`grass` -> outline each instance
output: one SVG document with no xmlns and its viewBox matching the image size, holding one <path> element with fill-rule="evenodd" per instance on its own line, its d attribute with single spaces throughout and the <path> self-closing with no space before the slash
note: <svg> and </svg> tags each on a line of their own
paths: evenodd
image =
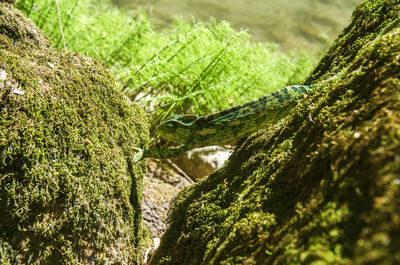
<svg viewBox="0 0 400 265">
<path fill-rule="evenodd" d="M 62 25 L 67 49 L 87 54 L 99 60 L 111 70 L 120 88 L 124 93 L 152 114 L 151 133 L 157 140 L 154 129 L 158 122 L 173 114 L 194 113 L 200 115 L 223 109 L 255 99 L 287 85 L 302 83 L 315 64 L 317 58 L 312 53 L 283 53 L 274 45 L 266 43 L 252 43 L 247 32 L 235 32 L 227 22 L 218 22 L 211 20 L 207 23 L 202 22 L 192 23 L 178 19 L 167 28 L 160 30 L 156 30 L 151 19 L 141 10 L 123 11 L 111 5 L 108 0 L 100 0 L 95 2 L 88 0 L 59 0 Z M 43 30 L 59 48 L 63 47 L 55 2 L 48 0 L 22 0 L 16 5 Z"/>
</svg>

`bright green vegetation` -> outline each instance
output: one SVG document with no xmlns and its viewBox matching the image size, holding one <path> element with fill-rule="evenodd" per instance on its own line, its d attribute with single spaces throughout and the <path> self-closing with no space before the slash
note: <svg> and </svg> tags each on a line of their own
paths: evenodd
<svg viewBox="0 0 400 265">
<path fill-rule="evenodd" d="M 400 15 L 399 1 L 385 0 L 367 0 L 358 7 L 354 13 L 352 22 L 337 39 L 306 82 L 322 84 L 309 94 L 282 123 L 267 127 L 241 142 L 223 168 L 179 193 L 170 215 L 170 224 L 153 259 L 151 264 L 226 264 L 325 264 L 400 264 L 400 80 L 400 28 L 398 23 Z"/>
<path fill-rule="evenodd" d="M 193 114 L 185 115 L 175 115 L 161 122 L 157 127 L 157 131 L 162 137 L 179 144 L 184 145 L 178 148 L 160 149 L 151 149 L 143 150 L 136 148 L 138 153 L 135 157 L 135 161 L 141 159 L 150 157 L 163 159 L 173 157 L 194 148 L 215 145 L 225 145 L 247 136 L 268 125 L 272 125 L 288 115 L 294 106 L 312 90 L 315 86 L 297 85 L 286 87 L 253 101 L 218 112 L 199 117 Z"/>
<path fill-rule="evenodd" d="M 0 264 L 141 264 L 143 233 L 141 225 L 141 204 L 143 163 L 133 163 L 131 146 L 146 145 L 148 141 L 148 124 L 143 110 L 130 102 L 115 87 L 113 79 L 99 63 L 91 58 L 53 48 L 48 38 L 20 12 L 8 4 L 1 2 L 0 7 L 0 239 Z"/>
<path fill-rule="evenodd" d="M 199 115 L 206 114 L 250 101 L 270 93 L 277 89 L 294 84 L 300 84 L 315 64 L 315 56 L 308 54 L 285 54 L 272 45 L 251 43 L 246 32 L 236 32 L 226 23 L 217 23 L 213 21 L 193 24 L 180 20 L 175 21 L 170 27 L 161 31 L 156 31 L 150 19 L 143 13 L 138 11 L 124 12 L 110 5 L 108 0 L 93 1 L 85 0 L 59 0 L 66 45 L 67 49 L 84 53 L 99 60 L 110 68 L 121 89 L 132 99 L 137 102 L 152 114 L 151 133 L 159 122 L 173 114 L 194 113 Z M 36 0 L 21 0 L 18 4 L 19 8 L 50 36 L 54 43 L 61 48 L 62 44 L 55 3 L 54 1 Z"/>
</svg>

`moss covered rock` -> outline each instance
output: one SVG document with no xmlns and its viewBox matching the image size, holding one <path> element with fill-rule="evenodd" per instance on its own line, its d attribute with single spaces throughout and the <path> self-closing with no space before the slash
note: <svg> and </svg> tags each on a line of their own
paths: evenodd
<svg viewBox="0 0 400 265">
<path fill-rule="evenodd" d="M 148 128 L 144 113 L 115 89 L 112 79 L 100 64 L 85 56 L 52 48 L 50 41 L 43 33 L 10 4 L 0 3 L 0 231 L 0 259 L 2 264 L 108 264 L 112 263 L 129 264 L 139 263 L 142 231 L 140 205 L 142 184 L 143 163 L 135 164 L 131 161 L 132 146 L 146 146 L 148 139 Z"/>
<path fill-rule="evenodd" d="M 222 169 L 180 193 L 170 214 L 170 226 L 164 235 L 159 248 L 150 264 L 400 264 L 400 65 L 400 1 L 384 0 L 367 0 L 358 7 L 353 15 L 353 21 L 342 33 L 306 82 L 321 85 L 299 104 L 288 118 L 280 123 L 263 129 L 240 143 L 226 165 Z"/>
</svg>

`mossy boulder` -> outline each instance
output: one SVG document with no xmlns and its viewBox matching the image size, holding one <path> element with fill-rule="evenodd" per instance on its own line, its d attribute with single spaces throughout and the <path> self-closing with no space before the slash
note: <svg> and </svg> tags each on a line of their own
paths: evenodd
<svg viewBox="0 0 400 265">
<path fill-rule="evenodd" d="M 146 146 L 148 139 L 147 117 L 136 105 L 132 104 L 114 87 L 114 83 L 104 68 L 93 59 L 71 52 L 54 49 L 46 36 L 21 13 L 10 4 L 1 2 L 0 7 L 0 231 L 0 264 L 135 264 L 140 262 L 142 237 L 140 202 L 144 167 L 143 162 L 136 164 L 131 160 L 133 146 Z"/>
<path fill-rule="evenodd" d="M 321 85 L 296 107 L 288 118 L 278 124 L 263 129 L 240 143 L 224 167 L 198 183 L 182 191 L 176 199 L 170 215 L 170 225 L 163 237 L 151 264 L 365 264 L 400 264 L 400 27 L 400 1 L 384 0 L 367 0 L 355 10 L 351 24 L 343 31 L 306 82 Z"/>
</svg>

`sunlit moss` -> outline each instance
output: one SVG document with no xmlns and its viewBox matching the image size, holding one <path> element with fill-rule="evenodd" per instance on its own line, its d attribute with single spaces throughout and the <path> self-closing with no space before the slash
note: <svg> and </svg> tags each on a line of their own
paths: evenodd
<svg viewBox="0 0 400 265">
<path fill-rule="evenodd" d="M 93 59 L 73 53 L 52 48 L 50 40 L 20 12 L 8 4 L 0 3 L 0 206 L 0 259 L 2 264 L 41 264 L 138 263 L 141 259 L 141 202 L 143 163 L 135 164 L 131 161 L 132 146 L 145 146 L 148 140 L 146 115 L 115 89 L 113 81 L 103 67 Z"/>
</svg>

